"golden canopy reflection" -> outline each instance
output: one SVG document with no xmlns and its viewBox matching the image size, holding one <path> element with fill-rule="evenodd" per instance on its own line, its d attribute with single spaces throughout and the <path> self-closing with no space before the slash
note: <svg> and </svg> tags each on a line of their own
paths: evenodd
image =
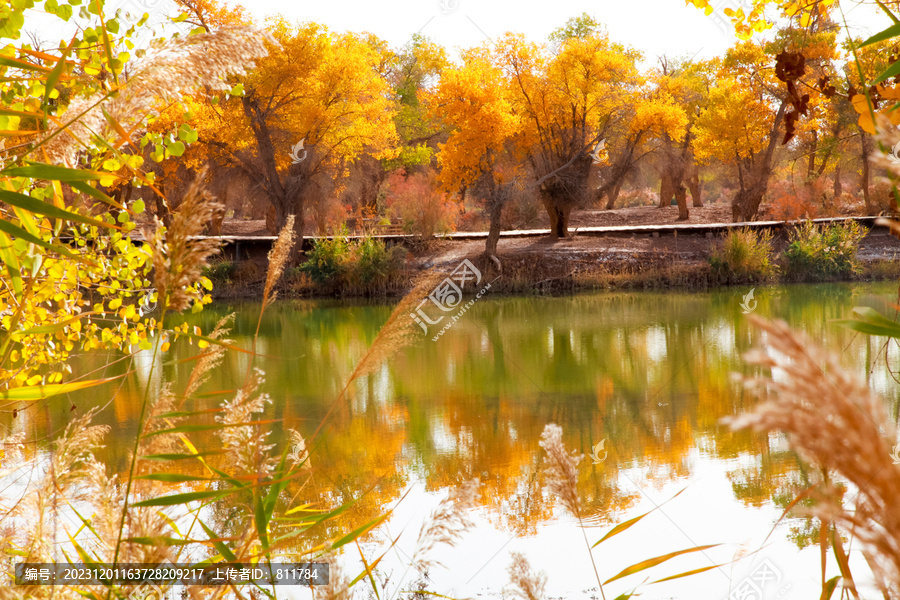
<svg viewBox="0 0 900 600">
<path fill-rule="evenodd" d="M 565 297 L 485 297 L 436 342 L 424 337 L 371 374 L 360 378 L 340 401 L 341 388 L 393 309 L 385 304 L 338 305 L 332 302 L 284 301 L 269 308 L 262 321 L 256 358 L 232 351 L 195 398 L 187 400 L 182 410 L 214 409 L 243 382 L 250 360 L 265 372 L 265 390 L 274 401 L 262 418 L 275 420 L 270 438 L 279 453 L 288 442 L 287 429 L 296 429 L 308 440 L 312 466 L 308 480 L 290 487 L 298 502 L 328 508 L 355 500 L 345 517 L 319 529 L 310 546 L 369 522 L 402 495 L 413 480 L 436 492 L 477 477 L 483 482 L 481 500 L 496 526 L 523 535 L 562 510 L 543 489 L 541 433 L 547 422 L 561 425 L 566 445 L 585 455 L 580 464 L 579 491 L 593 525 L 614 522 L 639 499 L 633 485 L 622 485 L 624 472 L 637 487 L 657 489 L 677 479 L 689 484 L 696 455 L 727 462 L 735 497 L 749 506 L 787 505 L 809 476 L 803 463 L 779 440 L 746 432 L 734 433 L 720 424 L 721 418 L 751 409 L 752 401 L 732 380 L 731 373 L 751 373 L 739 357 L 760 339 L 740 311 L 741 288 L 702 294 L 636 292 Z M 135 371 L 126 378 L 99 390 L 55 399 L 4 423 L 8 428 L 25 426 L 39 438 L 53 438 L 73 414 L 104 405 L 99 419 L 113 428 L 100 457 L 117 473 L 127 470 L 145 386 L 170 381 L 176 391 L 184 387 L 198 349 L 181 339 L 151 368 L 149 353 L 111 365 L 104 375 Z M 893 290 L 879 283 L 757 288 L 757 315 L 782 318 L 833 348 L 841 348 L 846 363 L 863 374 L 876 358 L 880 341 L 851 332 L 832 322 L 860 303 L 880 307 Z M 259 309 L 257 304 L 218 305 L 190 319 L 207 331 L 226 313 L 237 313 L 231 336 L 241 348 L 251 347 Z M 866 375 L 897 413 L 897 387 L 881 367 Z M 198 431 L 189 437 L 200 450 L 222 448 L 213 433 Z M 796 520 L 792 536 L 799 545 L 814 537 L 810 522 Z M 167 469 L 201 476 L 202 467 L 195 460 L 166 464 Z M 77 358 L 74 372 L 96 369 L 104 363 L 97 355 Z M 224 504 L 214 517 L 223 532 L 234 515 Z M 596 464 L 590 457 L 592 447 L 605 439 L 606 459 Z M 196 421 L 213 423 L 213 413 Z"/>
</svg>

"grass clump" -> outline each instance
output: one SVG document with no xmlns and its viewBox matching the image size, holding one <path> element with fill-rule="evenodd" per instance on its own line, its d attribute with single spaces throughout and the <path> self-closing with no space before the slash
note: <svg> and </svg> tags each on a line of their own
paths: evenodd
<svg viewBox="0 0 900 600">
<path fill-rule="evenodd" d="M 783 254 L 786 278 L 793 280 L 820 281 L 849 278 L 861 269 L 857 256 L 859 242 L 865 235 L 859 223 L 833 224 L 821 228 L 812 222 L 807 221 L 792 233 L 792 240 Z"/>
<path fill-rule="evenodd" d="M 231 284 L 234 279 L 237 272 L 237 267 L 236 263 L 222 260 L 218 260 L 213 262 L 203 270 L 203 275 L 207 277 L 211 280 L 215 287 Z"/>
<path fill-rule="evenodd" d="M 315 240 L 313 247 L 307 254 L 307 260 L 299 266 L 299 271 L 306 274 L 315 285 L 328 291 L 352 295 L 368 295 L 386 292 L 403 284 L 405 271 L 405 251 L 400 246 L 387 246 L 382 240 L 367 236 L 357 240 L 351 240 L 347 237 L 346 232 L 342 231 L 330 239 Z"/>
<path fill-rule="evenodd" d="M 724 237 L 721 245 L 713 250 L 709 258 L 713 281 L 719 283 L 753 283 L 769 280 L 777 276 L 779 270 L 773 259 L 772 233 L 768 230 L 757 231 L 745 228 L 730 231 Z"/>
</svg>

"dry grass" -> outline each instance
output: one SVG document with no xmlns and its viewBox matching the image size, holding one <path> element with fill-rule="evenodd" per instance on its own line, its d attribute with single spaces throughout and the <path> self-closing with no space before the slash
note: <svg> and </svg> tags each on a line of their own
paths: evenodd
<svg viewBox="0 0 900 600">
<path fill-rule="evenodd" d="M 542 572 L 536 573 L 531 568 L 525 556 L 514 551 L 511 555 L 512 561 L 507 570 L 510 578 L 509 593 L 515 598 L 520 598 L 524 600 L 544 600 L 546 596 L 546 590 L 547 576 Z"/>
<path fill-rule="evenodd" d="M 872 394 L 863 381 L 842 367 L 837 355 L 826 351 L 803 334 L 791 331 L 783 321 L 768 322 L 751 317 L 751 322 L 765 332 L 768 351 L 756 350 L 746 356 L 749 363 L 773 369 L 772 377 L 743 378 L 743 383 L 750 392 L 762 398 L 771 398 L 751 413 L 726 420 L 736 429 L 749 428 L 763 432 L 780 431 L 786 433 L 792 447 L 807 460 L 846 479 L 858 491 L 845 499 L 837 488 L 823 484 L 817 491 L 813 513 L 827 522 L 833 522 L 861 542 L 865 551 L 874 558 L 871 565 L 876 574 L 890 587 L 892 594 L 900 594 L 900 468 L 892 463 L 891 448 L 897 438 L 897 430 L 888 417 L 883 402 Z"/>
<path fill-rule="evenodd" d="M 421 528 L 413 556 L 413 566 L 422 571 L 441 565 L 429 555 L 439 545 L 453 547 L 465 531 L 475 526 L 468 515 L 477 505 L 480 482 L 477 478 L 466 483 L 455 490 L 451 491 Z"/>
<path fill-rule="evenodd" d="M 229 79 L 247 74 L 257 60 L 267 55 L 266 42 L 274 42 L 269 34 L 252 27 L 236 27 L 209 33 L 173 38 L 157 46 L 130 69 L 131 75 L 117 87 L 117 96 L 110 98 L 108 93 L 98 93 L 88 97 L 74 100 L 56 120 L 61 125 L 46 135 L 50 138 L 43 148 L 50 162 L 77 168 L 79 153 L 95 135 L 105 139 L 118 138 L 118 133 L 104 115 L 104 111 L 126 131 L 132 131 L 139 135 L 143 132 L 147 117 L 157 113 L 159 107 L 181 99 L 184 95 L 198 90 L 213 92 L 231 89 Z"/>
<path fill-rule="evenodd" d="M 281 277 L 285 266 L 289 260 L 295 240 L 294 227 L 295 215 L 291 214 L 287 218 L 286 224 L 282 229 L 274 245 L 268 254 L 268 261 L 269 265 L 263 295 L 263 310 L 277 298 L 277 292 L 273 289 Z"/>
<path fill-rule="evenodd" d="M 219 252 L 220 244 L 216 239 L 191 239 L 201 234 L 206 224 L 224 210 L 224 206 L 214 201 L 202 184 L 207 172 L 203 169 L 188 188 L 181 204 L 173 214 L 170 227 L 166 228 L 158 218 L 154 216 L 155 230 L 146 236 L 151 242 L 154 270 L 154 284 L 158 292 L 160 304 L 166 310 L 180 312 L 190 307 L 193 302 L 199 302 L 202 295 L 196 286 L 201 279 L 203 270 L 209 266 L 209 258 Z"/>
</svg>

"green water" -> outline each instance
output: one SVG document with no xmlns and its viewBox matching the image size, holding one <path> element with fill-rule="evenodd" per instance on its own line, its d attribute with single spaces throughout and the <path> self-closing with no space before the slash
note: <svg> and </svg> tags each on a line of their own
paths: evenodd
<svg viewBox="0 0 900 600">
<path fill-rule="evenodd" d="M 524 551 L 550 578 L 549 592 L 570 597 L 590 597 L 596 582 L 579 529 L 549 493 L 542 491 L 540 435 L 549 422 L 562 426 L 566 445 L 586 455 L 603 440 L 607 458 L 596 465 L 588 455 L 580 463 L 579 494 L 587 509 L 592 544 L 613 524 L 645 511 L 688 488 L 650 520 L 595 556 L 604 578 L 643 558 L 698 544 L 723 543 L 721 548 L 686 559 L 657 576 L 730 560 L 741 543 L 755 551 L 808 473 L 780 439 L 726 429 L 719 420 L 752 408 L 755 402 L 732 381 L 731 373 L 752 373 L 740 356 L 763 338 L 742 314 L 741 301 L 750 288 L 731 288 L 707 293 L 643 293 L 591 294 L 566 297 L 483 297 L 436 341 L 423 334 L 355 383 L 342 398 L 341 389 L 393 310 L 388 304 L 284 301 L 269 308 L 262 320 L 253 365 L 266 373 L 263 389 L 273 400 L 263 418 L 273 419 L 271 441 L 281 448 L 290 427 L 311 439 L 310 500 L 337 502 L 362 498 L 342 527 L 354 527 L 372 518 L 410 492 L 390 522 L 393 536 L 407 523 L 415 523 L 451 487 L 478 476 L 483 485 L 477 528 L 455 549 L 442 554 L 449 568 L 432 573 L 436 592 L 448 594 L 500 593 L 510 550 Z M 899 388 L 876 357 L 884 340 L 857 335 L 833 322 L 860 304 L 882 309 L 897 296 L 894 284 L 833 284 L 755 288 L 755 316 L 779 318 L 841 353 L 844 363 L 864 376 L 897 417 Z M 71 415 L 102 405 L 98 420 L 113 427 L 102 457 L 114 471 L 124 471 L 136 431 L 142 392 L 149 376 L 154 387 L 163 379 L 183 389 L 197 347 L 176 342 L 150 373 L 149 353 L 138 356 L 130 376 L 98 391 L 58 399 L 3 425 L 48 434 L 59 430 Z M 778 526 L 767 555 L 783 577 L 770 594 L 817 594 L 818 550 L 807 546 L 815 523 L 791 518 Z M 645 588 L 644 597 L 728 598 L 730 575 L 733 587 L 753 566 L 741 564 L 696 578 Z M 185 411 L 215 407 L 241 385 L 251 361 L 249 354 L 230 352 Z M 189 321 L 208 331 L 224 314 L 237 313 L 231 336 L 241 348 L 251 348 L 259 310 L 258 304 L 215 305 Z M 202 448 L 217 448 L 217 439 L 201 432 L 192 438 Z M 101 357 L 85 357 L 75 370 L 101 365 Z M 130 365 L 124 361 L 107 369 L 106 375 L 122 373 Z M 381 537 L 369 541 L 374 553 Z"/>
</svg>

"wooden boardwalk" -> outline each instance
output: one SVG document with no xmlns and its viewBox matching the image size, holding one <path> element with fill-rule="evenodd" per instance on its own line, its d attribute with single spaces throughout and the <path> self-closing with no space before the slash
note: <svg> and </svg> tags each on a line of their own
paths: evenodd
<svg viewBox="0 0 900 600">
<path fill-rule="evenodd" d="M 802 221 L 755 221 L 751 222 L 704 224 L 676 223 L 661 225 L 636 225 L 581 227 L 569 229 L 570 235 L 593 237 L 613 236 L 664 235 L 721 235 L 734 228 L 767 229 L 779 230 L 786 227 L 800 225 Z M 225 244 L 257 243 L 271 244 L 278 236 L 219 235 L 221 236 L 197 236 L 198 239 L 219 239 Z M 825 224 L 855 221 L 866 227 L 873 228 L 877 217 L 838 217 L 813 219 L 815 223 Z M 500 232 L 500 238 L 524 238 L 549 236 L 550 229 L 530 229 L 528 230 L 509 230 Z M 436 239 L 468 241 L 486 239 L 489 232 L 456 232 L 435 236 Z M 387 235 L 373 235 L 369 237 L 400 243 L 416 239 L 416 236 L 408 234 L 389 234 Z M 304 236 L 304 244 L 320 239 L 329 239 L 334 236 L 313 236 Z M 364 235 L 349 235 L 347 239 L 361 239 Z"/>
</svg>

